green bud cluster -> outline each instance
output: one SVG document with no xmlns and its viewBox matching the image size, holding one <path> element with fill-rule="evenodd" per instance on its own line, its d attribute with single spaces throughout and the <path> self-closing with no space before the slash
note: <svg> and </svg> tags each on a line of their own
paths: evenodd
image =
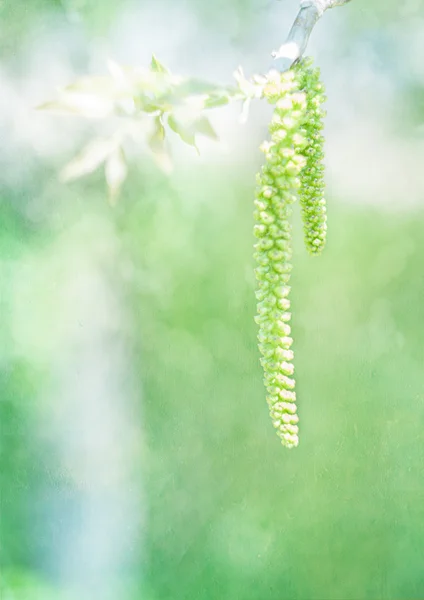
<svg viewBox="0 0 424 600">
<path fill-rule="evenodd" d="M 326 202 L 324 196 L 325 185 L 324 180 L 324 138 L 322 134 L 325 112 L 321 107 L 326 98 L 324 94 L 325 90 L 320 78 L 320 69 L 311 67 L 312 60 L 308 59 L 301 63 L 299 70 L 301 88 L 306 92 L 307 104 L 307 115 L 301 131 L 308 141 L 302 152 L 306 159 L 306 164 L 301 174 L 301 186 L 299 192 L 299 197 L 304 228 L 304 237 L 307 250 L 314 255 L 320 254 L 325 246 L 327 229 Z"/>
<path fill-rule="evenodd" d="M 268 402 L 271 418 L 283 445 L 290 448 L 298 446 L 298 422 L 295 387 L 291 330 L 289 323 L 291 318 L 289 299 L 292 249 L 291 206 L 299 194 L 301 199 L 307 247 L 316 253 L 322 247 L 325 236 L 325 207 L 322 195 L 322 172 L 320 162 L 322 158 L 321 112 L 322 92 L 319 82 L 319 73 L 301 65 L 281 74 L 273 71 L 269 74 L 263 87 L 263 96 L 276 107 L 269 127 L 271 140 L 263 143 L 261 149 L 265 155 L 265 163 L 257 177 L 254 219 L 255 223 L 254 232 L 257 241 L 255 245 L 255 259 L 258 265 L 255 271 L 258 287 L 256 295 L 258 301 L 256 321 L 259 326 L 258 338 Z"/>
</svg>

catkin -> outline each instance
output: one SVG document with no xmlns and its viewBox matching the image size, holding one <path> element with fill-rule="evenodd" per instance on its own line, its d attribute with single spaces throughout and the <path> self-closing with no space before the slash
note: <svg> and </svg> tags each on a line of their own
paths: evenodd
<svg viewBox="0 0 424 600">
<path fill-rule="evenodd" d="M 320 79 L 320 69 L 311 67 L 312 60 L 308 59 L 301 63 L 299 70 L 301 88 L 306 91 L 307 109 L 306 117 L 301 129 L 302 134 L 307 138 L 307 144 L 302 152 L 306 159 L 306 163 L 301 174 L 301 186 L 299 192 L 299 197 L 304 228 L 304 239 L 307 250 L 314 255 L 320 254 L 325 246 L 327 229 L 326 202 L 324 196 L 325 185 L 324 180 L 324 138 L 322 134 L 325 111 L 320 107 L 325 100 L 324 87 Z"/>
<path fill-rule="evenodd" d="M 291 70 L 282 74 L 272 72 L 264 89 L 264 95 L 268 101 L 276 105 L 270 126 L 271 141 L 263 144 L 261 148 L 265 155 L 266 162 L 257 178 L 255 221 L 254 233 L 258 240 L 255 246 L 255 258 L 258 265 L 255 271 L 258 284 L 257 298 L 258 302 L 256 322 L 259 326 L 259 349 L 262 355 L 261 362 L 264 372 L 264 381 L 267 391 L 267 399 L 272 420 L 284 446 L 293 447 L 298 446 L 298 420 L 296 404 L 293 358 L 291 331 L 289 323 L 291 318 L 289 297 L 292 248 L 291 243 L 291 205 L 296 198 L 296 193 L 300 186 L 299 174 L 307 161 L 300 151 L 306 144 L 306 140 L 299 131 L 305 118 L 307 105 L 305 93 L 298 91 L 299 83 L 295 72 Z"/>
<path fill-rule="evenodd" d="M 271 139 L 260 146 L 265 155 L 265 163 L 257 177 L 257 182 L 254 217 L 255 221 L 254 233 L 257 239 L 255 246 L 256 276 L 258 287 L 256 295 L 258 301 L 256 321 L 259 326 L 258 338 L 268 402 L 271 418 L 283 445 L 290 448 L 297 446 L 299 442 L 299 433 L 296 401 L 291 330 L 290 323 L 291 316 L 289 299 L 292 249 L 291 206 L 299 194 L 301 200 L 306 244 L 309 250 L 316 253 L 323 248 L 326 228 L 323 194 L 322 160 L 321 111 L 322 88 L 319 83 L 319 73 L 301 63 L 298 67 L 284 73 L 270 72 L 263 89 L 263 96 L 276 107 L 269 128 Z"/>
</svg>

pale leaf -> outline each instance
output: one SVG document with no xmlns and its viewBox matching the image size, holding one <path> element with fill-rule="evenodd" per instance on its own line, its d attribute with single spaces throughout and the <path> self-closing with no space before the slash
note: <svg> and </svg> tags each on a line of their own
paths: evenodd
<svg viewBox="0 0 424 600">
<path fill-rule="evenodd" d="M 110 59 L 107 62 L 107 66 L 110 74 L 116 81 L 120 83 L 124 83 L 127 81 L 127 77 L 125 72 L 122 66 L 114 61 Z"/>
<path fill-rule="evenodd" d="M 147 140 L 150 150 L 152 151 L 153 157 L 159 168 L 166 174 L 170 174 L 173 169 L 173 164 L 165 143 L 165 137 L 166 133 L 160 115 L 154 119 L 153 126 L 153 131 L 148 135 Z"/>
<path fill-rule="evenodd" d="M 182 141 L 189 145 L 193 147 L 198 151 L 196 145 L 195 137 L 195 133 L 192 129 L 190 123 L 186 124 L 181 121 L 172 114 L 168 118 L 168 123 L 172 130 L 180 137 Z"/>
<path fill-rule="evenodd" d="M 244 74 L 242 67 L 238 67 L 238 68 L 233 74 L 238 84 L 240 90 L 243 95 L 248 98 L 261 98 L 263 86 L 256 77 L 253 81 L 247 79 Z"/>
<path fill-rule="evenodd" d="M 226 105 L 229 103 L 230 99 L 229 95 L 222 95 L 212 94 L 207 97 L 206 98 L 204 102 L 204 107 L 207 109 L 219 107 Z"/>
<path fill-rule="evenodd" d="M 114 103 L 110 99 L 90 94 L 70 92 L 62 92 L 57 100 L 45 103 L 37 107 L 38 110 L 57 112 L 64 114 L 69 114 L 91 118 L 105 118 L 114 112 Z"/>
<path fill-rule="evenodd" d="M 107 184 L 109 191 L 109 198 L 111 203 L 114 203 L 118 197 L 122 186 L 127 176 L 128 172 L 125 156 L 121 148 L 117 148 L 107 159 L 105 165 L 105 175 Z"/>
<path fill-rule="evenodd" d="M 193 124 L 193 128 L 196 134 L 200 134 L 211 139 L 216 141 L 219 139 L 218 136 L 210 122 L 208 118 L 204 116 L 199 117 Z"/>
<path fill-rule="evenodd" d="M 217 141 L 219 139 L 208 118 L 204 116 L 201 116 L 193 118 L 189 118 L 181 116 L 170 115 L 168 118 L 169 125 L 174 132 L 177 133 L 184 142 L 194 147 L 197 151 L 199 153 L 196 143 L 196 135 L 201 135 Z"/>
<path fill-rule="evenodd" d="M 80 153 L 63 168 L 60 174 L 60 179 L 65 182 L 77 179 L 93 172 L 116 150 L 117 144 L 114 140 L 100 138 L 90 142 Z"/>
<path fill-rule="evenodd" d="M 248 98 L 243 102 L 242 109 L 239 119 L 241 124 L 245 124 L 247 122 L 248 118 L 251 101 L 251 100 L 252 99 Z"/>
<path fill-rule="evenodd" d="M 148 143 L 150 148 L 153 152 L 162 152 L 164 147 L 165 133 L 165 129 L 162 123 L 161 117 L 159 116 L 154 119 L 153 124 L 153 132 L 149 135 L 148 139 Z"/>
<path fill-rule="evenodd" d="M 114 97 L 116 93 L 116 83 L 113 77 L 107 76 L 85 76 L 76 80 L 64 88 L 64 92 L 69 92 L 86 94 L 107 97 Z"/>
</svg>

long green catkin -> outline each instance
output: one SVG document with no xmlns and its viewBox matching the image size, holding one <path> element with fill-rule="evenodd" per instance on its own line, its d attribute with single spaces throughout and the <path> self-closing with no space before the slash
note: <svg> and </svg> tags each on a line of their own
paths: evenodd
<svg viewBox="0 0 424 600">
<path fill-rule="evenodd" d="M 291 330 L 289 323 L 291 318 L 289 297 L 292 249 L 290 216 L 292 212 L 291 206 L 301 191 L 305 200 L 303 212 L 308 216 L 304 226 L 313 229 L 312 238 L 321 240 L 322 224 L 318 222 L 324 213 L 308 207 L 315 203 L 315 195 L 307 196 L 302 178 L 308 178 L 314 166 L 312 158 L 318 159 L 313 136 L 319 133 L 315 128 L 318 121 L 313 97 L 318 91 L 315 83 L 310 87 L 311 71 L 306 70 L 302 65 L 284 73 L 271 72 L 264 87 L 264 96 L 275 108 L 269 129 L 272 139 L 261 146 L 266 161 L 257 177 L 257 183 L 254 218 L 255 222 L 254 233 L 257 239 L 255 246 L 255 259 L 258 265 L 255 271 L 258 287 L 256 295 L 258 301 L 256 321 L 259 326 L 258 340 L 271 418 L 283 445 L 290 448 L 297 446 L 299 442 L 299 433 L 296 401 Z"/>
</svg>

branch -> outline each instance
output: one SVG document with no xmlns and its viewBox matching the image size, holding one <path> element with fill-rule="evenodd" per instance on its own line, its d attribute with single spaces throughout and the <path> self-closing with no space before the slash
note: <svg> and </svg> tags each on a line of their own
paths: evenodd
<svg viewBox="0 0 424 600">
<path fill-rule="evenodd" d="M 289 34 L 286 42 L 280 47 L 278 51 L 273 53 L 274 62 L 271 68 L 282 72 L 287 70 L 297 61 L 302 57 L 306 49 L 310 35 L 314 27 L 317 22 L 327 9 L 346 4 L 349 0 L 301 0 L 299 12 Z"/>
</svg>

